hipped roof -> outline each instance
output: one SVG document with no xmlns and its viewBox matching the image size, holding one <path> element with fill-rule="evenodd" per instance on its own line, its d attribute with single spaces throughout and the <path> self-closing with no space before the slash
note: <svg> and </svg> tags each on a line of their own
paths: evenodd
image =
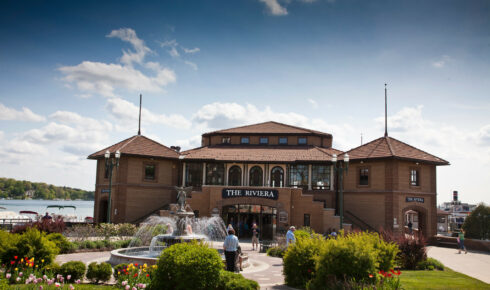
<svg viewBox="0 0 490 290">
<path fill-rule="evenodd" d="M 331 136 L 331 134 L 299 127 L 294 126 L 272 121 L 238 127 L 227 129 L 210 132 L 203 134 L 203 136 L 215 135 L 220 134 L 281 134 L 288 135 L 292 134 L 307 135 L 314 135 Z"/>
</svg>

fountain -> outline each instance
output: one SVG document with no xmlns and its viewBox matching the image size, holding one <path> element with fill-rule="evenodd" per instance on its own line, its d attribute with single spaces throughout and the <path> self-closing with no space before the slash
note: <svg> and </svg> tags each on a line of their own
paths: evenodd
<svg viewBox="0 0 490 290">
<path fill-rule="evenodd" d="M 165 248 L 176 243 L 196 241 L 223 241 L 226 235 L 226 230 L 224 222 L 220 217 L 200 218 L 195 218 L 193 213 L 186 201 L 187 194 L 192 188 L 176 187 L 178 203 L 170 206 L 170 216 L 151 216 L 140 225 L 140 228 L 134 237 L 128 248 L 115 250 L 111 252 L 111 257 L 109 262 L 114 265 L 122 263 L 135 263 L 152 265 L 156 263 L 157 258 Z"/>
</svg>

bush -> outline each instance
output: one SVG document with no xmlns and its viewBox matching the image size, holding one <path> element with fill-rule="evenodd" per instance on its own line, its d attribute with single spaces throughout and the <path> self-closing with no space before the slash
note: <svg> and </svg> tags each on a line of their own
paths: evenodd
<svg viewBox="0 0 490 290">
<path fill-rule="evenodd" d="M 126 263 L 122 263 L 117 265 L 114 267 L 113 275 L 115 279 L 116 280 L 117 280 L 120 274 L 123 269 L 127 268 L 128 264 Z"/>
<path fill-rule="evenodd" d="M 11 232 L 14 233 L 18 233 L 20 234 L 25 232 L 29 229 L 36 229 L 42 232 L 47 233 L 63 233 L 66 228 L 66 226 L 63 220 L 59 219 L 53 220 L 54 219 L 51 219 L 47 220 L 43 220 L 17 226 L 14 227 Z"/>
<path fill-rule="evenodd" d="M 269 248 L 267 251 L 267 255 L 269 256 L 283 258 L 284 255 L 286 251 L 286 249 L 285 247 L 277 246 L 275 247 Z"/>
<path fill-rule="evenodd" d="M 136 233 L 138 229 L 136 225 L 129 223 L 123 223 L 125 224 L 120 224 L 119 223 L 117 233 L 118 231 L 118 236 L 134 236 Z"/>
<path fill-rule="evenodd" d="M 88 279 L 97 284 L 101 281 L 106 282 L 104 281 L 108 281 L 111 277 L 112 273 L 112 268 L 110 264 L 105 262 L 98 264 L 95 262 L 93 262 L 89 264 L 86 276 L 87 278 Z"/>
<path fill-rule="evenodd" d="M 442 270 L 440 271 L 444 270 L 444 265 L 439 261 L 433 258 L 427 258 L 427 260 L 423 261 L 418 263 L 416 267 L 417 270 L 435 270 L 433 269 Z"/>
<path fill-rule="evenodd" d="M 398 248 L 399 246 L 400 251 L 397 258 L 400 265 L 403 269 L 413 270 L 416 268 L 417 264 L 427 259 L 425 244 L 425 240 L 422 235 L 416 234 L 412 236 L 400 235 L 397 240 Z"/>
<path fill-rule="evenodd" d="M 58 250 L 55 243 L 51 241 L 46 238 L 45 234 L 35 229 L 31 228 L 32 229 L 27 229 L 25 233 L 20 236 L 16 244 L 17 251 L 18 252 L 14 254 L 23 257 L 33 257 L 36 261 L 45 260 L 45 264 L 50 264 L 58 253 Z M 11 260 L 14 257 L 10 257 Z"/>
<path fill-rule="evenodd" d="M 228 271 L 222 270 L 220 273 L 219 287 L 218 285 L 217 290 L 254 290 L 259 289 L 259 284 L 255 281 L 244 278 L 241 274 L 236 274 Z"/>
<path fill-rule="evenodd" d="M 313 278 L 315 269 L 316 261 L 325 242 L 322 238 L 318 237 L 313 238 L 305 238 L 297 239 L 296 243 L 290 245 L 285 254 L 283 259 L 285 280 L 286 284 L 293 287 L 305 288 L 308 281 Z"/>
<path fill-rule="evenodd" d="M 83 242 L 82 241 L 81 247 L 84 248 L 88 249 L 92 249 L 96 248 L 97 245 L 96 244 L 94 241 L 90 241 L 88 240 Z"/>
<path fill-rule="evenodd" d="M 60 270 L 60 274 L 66 277 L 69 275 L 71 275 L 70 279 L 66 279 L 68 280 L 66 281 L 73 282 L 79 279 L 83 279 L 85 273 L 86 267 L 84 263 L 80 261 L 71 261 L 61 265 Z"/>
<path fill-rule="evenodd" d="M 471 213 L 466 219 L 462 227 L 465 231 L 465 235 L 467 238 L 482 239 L 486 239 L 490 238 L 490 207 L 485 205 L 484 203 L 480 203 Z"/>
<path fill-rule="evenodd" d="M 47 234 L 47 239 L 55 243 L 58 248 L 59 248 L 61 254 L 69 253 L 73 252 L 76 248 L 74 244 L 69 241 L 68 240 L 68 239 L 61 234 L 57 233 L 52 233 L 48 235 Z"/>
<path fill-rule="evenodd" d="M 371 284 L 375 281 L 369 278 L 369 275 L 374 275 L 380 271 L 388 270 L 393 267 L 397 250 L 395 243 L 388 243 L 381 239 L 377 233 L 360 232 L 347 235 L 341 235 L 336 239 L 330 239 L 325 241 L 318 259 L 314 280 L 308 285 L 312 289 L 323 289 L 327 284 L 330 285 L 334 281 L 338 281 L 339 283 L 355 281 L 357 283 L 366 283 Z"/>
<path fill-rule="evenodd" d="M 206 244 L 193 242 L 194 243 L 179 243 L 171 246 L 163 251 L 158 260 L 158 266 L 156 270 L 155 275 L 151 282 L 151 289 L 216 289 L 220 280 L 220 272 L 224 267 L 220 254 L 214 249 L 208 248 Z M 192 279 L 188 279 L 191 272 L 192 274 Z"/>
<path fill-rule="evenodd" d="M 304 228 L 299 229 L 294 232 L 294 235 L 297 241 L 303 239 L 307 239 L 311 237 L 314 233 L 314 232 L 311 228 L 307 227 L 302 227 Z"/>
<path fill-rule="evenodd" d="M 57 263 L 53 262 L 53 263 L 46 265 L 43 270 L 43 274 L 45 274 L 51 277 L 55 276 L 62 273 L 61 270 L 61 266 Z"/>
<path fill-rule="evenodd" d="M 19 238 L 19 235 L 15 234 L 11 234 L 2 230 L 0 230 L 0 264 L 8 264 L 17 253 L 17 249 L 16 245 Z"/>
</svg>

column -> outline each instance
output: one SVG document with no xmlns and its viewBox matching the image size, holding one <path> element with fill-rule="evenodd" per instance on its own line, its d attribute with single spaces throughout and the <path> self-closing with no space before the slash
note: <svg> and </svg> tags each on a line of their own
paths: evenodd
<svg viewBox="0 0 490 290">
<path fill-rule="evenodd" d="M 185 187 L 186 185 L 186 163 L 183 163 L 183 169 L 182 182 L 182 186 Z"/>
<path fill-rule="evenodd" d="M 334 188 L 335 177 L 334 172 L 334 168 L 332 164 L 330 168 L 331 170 L 330 185 L 330 190 L 333 190 Z"/>
<path fill-rule="evenodd" d="M 227 186 L 228 186 L 228 167 L 226 162 L 224 165 L 224 185 Z"/>
<path fill-rule="evenodd" d="M 243 186 L 248 186 L 248 164 L 245 163 L 244 165 L 243 176 L 244 179 Z"/>
<path fill-rule="evenodd" d="M 206 185 L 206 164 L 207 163 L 203 162 L 203 172 L 202 181 L 202 185 Z"/>
<path fill-rule="evenodd" d="M 308 190 L 312 190 L 312 166 L 310 163 L 308 166 Z"/>
</svg>

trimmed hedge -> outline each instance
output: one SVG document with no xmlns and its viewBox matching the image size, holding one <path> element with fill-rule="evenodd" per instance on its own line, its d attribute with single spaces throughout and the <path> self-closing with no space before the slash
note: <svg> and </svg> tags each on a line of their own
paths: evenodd
<svg viewBox="0 0 490 290">
<path fill-rule="evenodd" d="M 163 251 L 158 260 L 158 267 L 155 272 L 155 275 L 151 282 L 150 287 L 152 289 L 216 289 L 220 282 L 220 273 L 224 266 L 221 257 L 217 251 L 202 243 L 179 243 L 171 246 Z"/>
<path fill-rule="evenodd" d="M 86 276 L 87 278 L 88 279 L 97 284 L 102 281 L 103 282 L 110 280 L 112 273 L 112 268 L 110 264 L 105 262 L 98 264 L 95 262 L 93 262 L 89 264 Z"/>
<path fill-rule="evenodd" d="M 416 269 L 419 270 L 441 270 L 441 272 L 445 268 L 443 264 L 439 261 L 433 258 L 427 258 L 427 260 L 423 261 L 418 263 Z"/>
<path fill-rule="evenodd" d="M 305 288 L 307 282 L 313 278 L 316 265 L 316 261 L 325 242 L 321 237 L 316 237 L 312 238 L 303 238 L 297 239 L 296 243 L 290 245 L 285 253 L 283 260 L 284 268 L 283 268 L 286 284 L 293 287 Z"/>
<path fill-rule="evenodd" d="M 60 270 L 60 274 L 66 277 L 70 274 L 71 278 L 66 280 L 73 283 L 75 281 L 79 279 L 83 279 L 84 275 L 85 275 L 86 267 L 84 263 L 80 261 L 71 261 L 61 265 Z"/>
<path fill-rule="evenodd" d="M 218 290 L 257 290 L 260 288 L 258 282 L 244 278 L 241 274 L 238 274 L 223 270 L 220 273 L 220 278 L 219 283 Z"/>
</svg>

